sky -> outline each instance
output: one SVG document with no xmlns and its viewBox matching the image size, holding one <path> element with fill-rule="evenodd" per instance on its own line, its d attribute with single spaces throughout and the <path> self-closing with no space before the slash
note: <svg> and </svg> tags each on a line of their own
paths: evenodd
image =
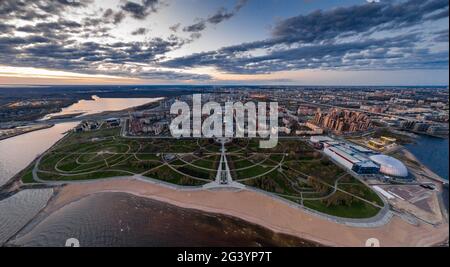
<svg viewBox="0 0 450 267">
<path fill-rule="evenodd" d="M 225 84 L 328 85 L 448 85 L 449 31 L 449 0 L 184 0 L 0 0 L 0 84 L 172 84 Z"/>
</svg>

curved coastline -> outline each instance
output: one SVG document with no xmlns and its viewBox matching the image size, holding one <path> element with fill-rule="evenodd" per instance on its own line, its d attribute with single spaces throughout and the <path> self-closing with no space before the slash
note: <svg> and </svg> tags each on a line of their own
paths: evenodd
<svg viewBox="0 0 450 267">
<path fill-rule="evenodd" d="M 321 247 L 319 243 L 314 242 L 294 236 L 275 232 L 263 226 L 251 223 L 236 217 L 196 209 L 184 208 L 164 202 L 128 193 L 120 192 L 104 191 L 78 197 L 68 203 L 61 206 L 53 206 L 42 211 L 39 215 L 8 242 L 7 246 L 62 246 L 67 236 L 78 236 L 85 246 L 162 246 L 166 247 L 175 246 L 254 246 Z M 124 237 L 122 232 L 125 228 L 127 233 Z M 92 205 L 96 206 L 95 212 L 91 209 Z M 79 218 L 79 223 L 72 219 Z M 129 207 L 126 203 L 132 203 Z M 61 190 L 60 186 L 56 191 Z M 55 193 L 56 198 L 59 193 Z"/>
<path fill-rule="evenodd" d="M 448 234 L 448 223 L 435 226 L 422 223 L 413 225 L 396 216 L 392 217 L 386 224 L 374 227 L 358 227 L 341 224 L 331 221 L 306 211 L 299 209 L 260 193 L 247 190 L 182 190 L 144 181 L 131 177 L 124 177 L 119 179 L 95 181 L 87 183 L 72 183 L 61 187 L 44 210 L 44 214 L 49 214 L 73 202 L 93 194 L 108 192 L 126 193 L 166 203 L 180 207 L 239 218 L 250 223 L 259 225 L 280 234 L 287 234 L 327 246 L 364 246 L 367 239 L 375 237 L 380 240 L 381 246 L 432 246 L 442 243 Z"/>
</svg>

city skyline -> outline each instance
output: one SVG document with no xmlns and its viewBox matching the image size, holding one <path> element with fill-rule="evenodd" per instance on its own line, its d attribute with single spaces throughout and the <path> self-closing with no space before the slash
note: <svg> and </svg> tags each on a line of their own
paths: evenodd
<svg viewBox="0 0 450 267">
<path fill-rule="evenodd" d="M 448 86 L 448 1 L 441 0 L 373 1 L 359 0 L 329 1 L 271 1 L 238 0 L 234 1 L 119 0 L 97 1 L 92 0 L 16 1 L 7 0 L 0 2 L 0 85 L 25 84 L 191 84 L 232 85 L 264 84 L 271 85 L 435 85 Z"/>
</svg>

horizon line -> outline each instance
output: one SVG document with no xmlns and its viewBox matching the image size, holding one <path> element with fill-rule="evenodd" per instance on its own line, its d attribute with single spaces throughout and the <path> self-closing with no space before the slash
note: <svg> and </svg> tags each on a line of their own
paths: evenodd
<svg viewBox="0 0 450 267">
<path fill-rule="evenodd" d="M 450 85 L 431 85 L 427 84 L 409 85 L 369 85 L 365 84 L 353 85 L 332 85 L 328 84 L 321 85 L 289 84 L 283 85 L 285 84 L 183 84 L 178 84 L 0 84 L 0 88 L 4 88 L 23 87 L 46 87 L 69 86 L 75 86 L 79 87 L 88 86 L 121 86 L 125 87 L 142 86 L 148 86 L 155 87 L 159 86 L 163 87 L 172 86 L 200 87 L 202 86 L 221 87 L 237 87 L 242 86 L 242 87 L 265 86 L 302 87 L 447 87 L 447 89 Z"/>
</svg>

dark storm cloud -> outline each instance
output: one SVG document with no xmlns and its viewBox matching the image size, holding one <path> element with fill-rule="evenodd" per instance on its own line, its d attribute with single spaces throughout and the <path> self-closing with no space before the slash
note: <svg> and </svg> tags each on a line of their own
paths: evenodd
<svg viewBox="0 0 450 267">
<path fill-rule="evenodd" d="M 234 13 L 230 12 L 226 12 L 228 11 L 224 8 L 221 8 L 221 9 L 217 11 L 217 13 L 211 16 L 207 19 L 208 22 L 214 24 L 218 24 L 225 20 L 229 19 L 234 16 Z"/>
<path fill-rule="evenodd" d="M 155 12 L 157 11 L 159 4 L 160 0 L 142 0 L 141 4 L 134 2 L 130 1 L 126 1 L 121 7 L 121 9 L 125 12 L 129 13 L 133 17 L 137 19 L 145 19 L 150 13 Z"/>
<path fill-rule="evenodd" d="M 15 26 L 13 25 L 7 24 L 0 22 L 0 34 L 7 34 L 12 32 L 15 28 Z"/>
<path fill-rule="evenodd" d="M 435 36 L 433 40 L 436 42 L 447 42 L 448 44 L 449 40 L 449 31 L 448 29 L 446 30 L 440 31 L 435 33 Z"/>
<path fill-rule="evenodd" d="M 263 56 L 251 56 L 239 55 L 243 48 L 239 46 L 218 51 L 195 54 L 190 56 L 165 62 L 164 65 L 168 67 L 194 66 L 214 66 L 221 70 L 232 73 L 251 74 L 264 73 L 268 73 L 276 71 L 312 68 L 320 68 L 325 69 L 341 67 L 358 68 L 365 63 L 368 64 L 378 64 L 377 60 L 399 59 L 400 60 L 404 58 L 406 53 L 395 53 L 395 49 L 399 49 L 410 46 L 420 40 L 416 35 L 403 35 L 398 37 L 379 39 L 369 39 L 365 41 L 357 41 L 345 43 L 333 44 L 319 44 L 283 50 L 275 51 Z M 380 66 L 371 65 L 379 69 Z M 230 51 L 238 51 L 231 54 Z M 411 53 L 415 53 L 411 49 Z"/>
<path fill-rule="evenodd" d="M 224 8 L 219 9 L 214 15 L 210 16 L 207 20 L 208 22 L 214 24 L 218 24 L 225 20 L 227 20 L 231 18 L 237 14 L 242 7 L 244 7 L 248 0 L 239 0 L 236 5 L 232 11 L 228 11 Z"/>
<path fill-rule="evenodd" d="M 193 24 L 189 26 L 183 28 L 183 31 L 188 32 L 199 32 L 204 30 L 205 28 L 206 30 L 206 25 L 205 21 L 200 21 L 200 22 Z"/>
<path fill-rule="evenodd" d="M 115 11 L 110 8 L 107 8 L 102 15 L 102 19 L 104 22 L 108 22 L 112 21 L 113 24 L 119 24 L 125 17 L 125 13 L 122 11 L 115 12 Z"/>
<path fill-rule="evenodd" d="M 69 8 L 75 8 L 84 7 L 92 2 L 92 0 L 76 0 L 72 1 L 68 0 L 0 0 L 0 19 L 9 19 L 16 18 L 29 20 L 40 19 L 44 19 L 54 15 L 58 15 Z"/>
<path fill-rule="evenodd" d="M 176 23 L 178 24 L 175 24 L 169 27 L 170 30 L 174 32 L 177 32 L 179 28 L 181 25 L 181 23 Z"/>
<path fill-rule="evenodd" d="M 73 22 L 65 12 L 70 8 L 77 8 L 84 7 L 89 4 L 90 0 L 73 1 L 67 0 L 0 0 L 0 65 L 42 68 L 90 74 L 116 75 L 126 77 L 153 79 L 178 80 L 208 80 L 212 78 L 207 75 L 199 75 L 172 71 L 152 70 L 142 68 L 143 65 L 151 65 L 158 60 L 166 53 L 182 46 L 192 41 L 191 39 L 185 39 L 172 35 L 165 39 L 159 38 L 151 38 L 141 42 L 128 41 L 107 43 L 94 41 L 80 41 L 80 39 L 87 40 L 92 37 L 111 37 L 109 33 L 114 24 L 118 24 L 129 14 L 136 18 L 143 18 L 152 12 L 156 12 L 159 1 L 153 0 L 143 0 L 137 7 L 124 2 L 121 10 L 107 9 L 101 9 L 89 14 L 81 12 L 77 13 L 86 16 L 82 19 Z M 7 21 L 24 18 L 30 23 L 17 27 Z M 138 28 L 131 34 L 138 35 L 144 34 L 148 31 L 144 28 Z M 33 19 L 42 19 L 39 21 L 33 23 Z"/>
<path fill-rule="evenodd" d="M 143 35 L 147 33 L 147 29 L 146 28 L 142 28 L 142 27 L 137 29 L 130 34 L 134 35 Z"/>
<path fill-rule="evenodd" d="M 125 14 L 122 12 L 116 12 L 118 13 L 114 14 L 113 21 L 114 24 L 118 24 L 125 18 Z"/>
<path fill-rule="evenodd" d="M 443 18 L 443 16 L 427 17 L 435 12 L 439 12 L 448 9 L 449 4 L 448 0 L 410 0 L 405 2 L 395 3 L 384 1 L 349 7 L 342 7 L 327 11 L 318 10 L 307 15 L 302 15 L 283 20 L 274 27 L 273 32 L 274 37 L 281 38 L 286 41 L 295 42 L 313 42 L 331 39 L 344 34 L 360 33 L 372 30 L 387 30 L 403 28 L 423 23 L 425 19 L 430 20 Z"/>
<path fill-rule="evenodd" d="M 106 9 L 102 15 L 103 18 L 107 19 L 111 18 L 114 14 L 114 12 L 111 8 L 107 8 L 109 9 Z"/>
<path fill-rule="evenodd" d="M 373 32 L 405 29 L 433 20 L 442 19 L 445 12 L 448 8 L 448 0 L 411 0 L 403 2 L 394 2 L 370 3 L 362 5 L 333 9 L 329 11 L 316 11 L 306 15 L 302 15 L 286 19 L 277 23 L 272 32 L 272 38 L 223 48 L 216 51 L 205 52 L 161 62 L 165 67 L 186 68 L 205 66 L 211 66 L 226 72 L 251 74 L 258 73 L 268 73 L 276 71 L 320 68 L 325 69 L 339 68 L 358 69 L 368 68 L 379 69 L 383 66 L 391 68 L 403 67 L 408 68 L 448 68 L 448 51 L 445 53 L 416 49 L 417 45 L 424 41 L 424 34 L 420 31 L 416 34 L 395 36 L 395 31 L 391 31 L 387 38 L 368 38 Z M 265 56 L 253 56 L 250 52 L 256 49 L 267 51 Z M 444 32 L 436 36 L 436 40 L 448 39 L 448 29 L 446 36 Z M 352 37 L 356 37 L 346 41 L 344 37 Z"/>
<path fill-rule="evenodd" d="M 248 0 L 238 0 L 233 10 L 229 11 L 223 7 L 218 10 L 217 12 L 206 19 L 200 19 L 200 21 L 194 24 L 187 26 L 183 28 L 183 31 L 187 32 L 191 32 L 198 33 L 206 29 L 207 25 L 207 23 L 213 24 L 215 25 L 220 23 L 231 18 L 237 14 L 242 7 L 244 7 Z"/>
<path fill-rule="evenodd" d="M 143 65 L 162 66 L 172 68 L 185 68 L 211 66 L 228 73 L 249 74 L 269 73 L 277 71 L 309 69 L 347 69 L 351 70 L 372 69 L 448 69 L 448 50 L 433 49 L 433 45 L 441 47 L 448 42 L 448 29 L 437 28 L 427 32 L 423 24 L 448 18 L 448 0 L 421 0 L 387 1 L 314 12 L 281 20 L 275 24 L 268 39 L 245 43 L 165 61 L 165 54 L 199 38 L 202 32 L 209 26 L 218 24 L 235 16 L 248 1 L 238 1 L 232 10 L 221 8 L 215 13 L 183 28 L 178 23 L 169 28 L 175 33 L 182 29 L 189 37 L 183 38 L 173 35 L 165 39 L 153 38 L 140 42 L 128 41 L 103 43 L 85 41 L 92 37 L 110 37 L 110 30 L 127 16 L 142 20 L 160 7 L 160 0 L 122 1 L 118 10 L 109 8 L 95 11 L 96 15 L 90 15 L 80 12 L 85 18 L 73 22 L 65 11 L 87 6 L 92 0 L 71 1 L 67 0 L 0 0 L 0 64 L 61 70 L 92 74 L 103 74 L 152 79 L 185 80 L 208 80 L 212 77 L 168 71 L 150 70 L 138 66 Z M 29 25 L 15 26 L 9 21 L 18 18 L 30 20 Z M 140 35 L 147 33 L 145 28 L 137 28 L 131 34 Z"/>
<path fill-rule="evenodd" d="M 77 32 L 80 27 L 81 29 L 82 25 L 74 21 L 60 19 L 56 22 L 48 22 L 38 23 L 35 25 L 28 25 L 17 28 L 16 30 L 21 32 L 34 33 L 46 33 L 54 31 L 75 32 Z"/>
<path fill-rule="evenodd" d="M 62 40 L 55 38 L 37 35 L 32 35 L 25 37 L 0 37 L 0 64 L 6 64 L 12 66 L 21 66 L 63 70 L 91 74 L 97 74 L 120 75 L 139 78 L 164 77 L 168 79 L 185 79 L 202 80 L 209 79 L 210 76 L 186 74 L 175 72 L 171 72 L 159 71 L 152 76 L 151 72 L 138 69 L 132 73 L 124 71 L 121 73 L 116 69 L 122 69 L 129 64 L 148 64 L 156 61 L 158 57 L 174 49 L 181 47 L 187 41 L 173 36 L 167 39 L 156 38 L 143 42 L 116 42 L 108 44 L 103 44 L 95 42 L 88 42 L 80 43 L 73 41 Z M 115 71 L 96 68 L 100 65 L 112 65 Z"/>
</svg>

